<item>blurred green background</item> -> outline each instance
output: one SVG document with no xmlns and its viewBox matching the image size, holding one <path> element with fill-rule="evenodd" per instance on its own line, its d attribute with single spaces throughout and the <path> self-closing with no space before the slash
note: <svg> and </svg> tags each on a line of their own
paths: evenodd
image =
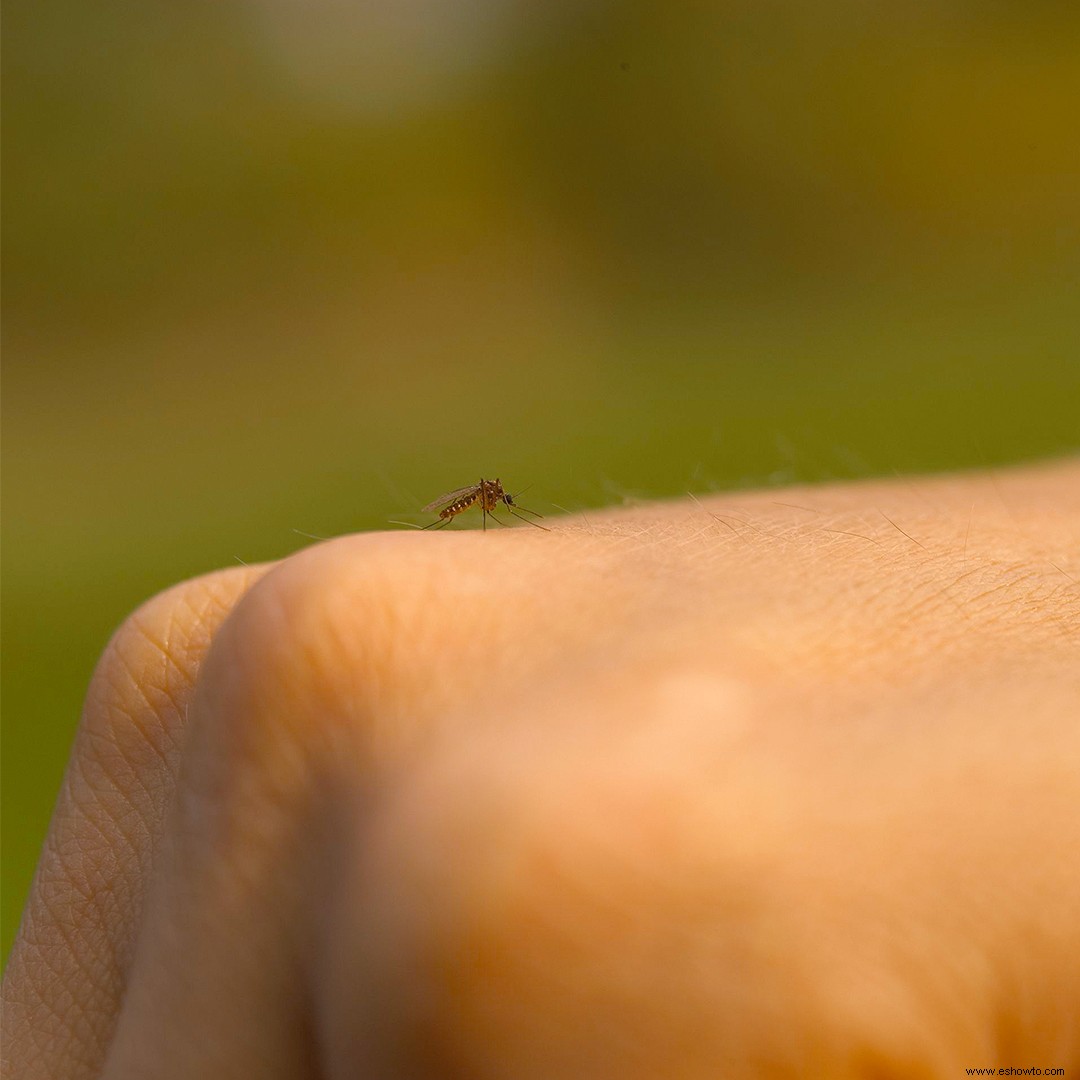
<svg viewBox="0 0 1080 1080">
<path fill-rule="evenodd" d="M 3 955 L 11 944 L 94 660 L 123 615 L 158 588 L 214 567 L 282 556 L 308 542 L 296 534 L 384 528 L 448 488 L 497 474 L 542 512 L 720 487 L 990 464 L 1076 449 L 1080 427 L 1080 5 L 1044 0 L 869 4 L 838 0 L 588 2 L 391 0 L 6 1 L 4 15 Z"/>
</svg>

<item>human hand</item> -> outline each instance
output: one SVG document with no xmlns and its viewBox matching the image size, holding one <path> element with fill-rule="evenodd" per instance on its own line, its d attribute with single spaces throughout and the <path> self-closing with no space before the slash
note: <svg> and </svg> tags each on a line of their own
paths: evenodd
<svg viewBox="0 0 1080 1080">
<path fill-rule="evenodd" d="M 119 631 L 98 665 L 63 790 L 4 984 L 5 1075 L 21 1078 L 337 1077 L 634 1078 L 963 1076 L 966 1067 L 1078 1067 L 1080 1015 L 1080 466 L 1073 463 L 1012 472 L 743 493 L 551 520 L 552 530 L 355 535 L 316 546 L 268 568 L 237 568 L 184 584 L 147 603 Z"/>
</svg>

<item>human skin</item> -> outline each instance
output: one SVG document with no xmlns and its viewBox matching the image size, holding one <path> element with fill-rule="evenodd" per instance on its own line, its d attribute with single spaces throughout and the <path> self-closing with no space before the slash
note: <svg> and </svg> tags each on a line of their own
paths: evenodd
<svg viewBox="0 0 1080 1080">
<path fill-rule="evenodd" d="M 551 528 L 354 535 L 315 546 L 270 567 L 237 568 L 185 583 L 147 602 L 119 630 L 100 661 L 3 989 L 5 1078 L 436 1078 L 625 1080 L 784 1077 L 958 1077 L 971 1067 L 1080 1068 L 1080 462 L 1009 471 L 743 493 L 546 520 Z"/>
</svg>

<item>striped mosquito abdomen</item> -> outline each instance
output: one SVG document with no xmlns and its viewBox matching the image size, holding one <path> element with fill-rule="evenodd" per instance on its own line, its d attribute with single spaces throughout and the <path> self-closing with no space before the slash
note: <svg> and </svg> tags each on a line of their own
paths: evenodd
<svg viewBox="0 0 1080 1080">
<path fill-rule="evenodd" d="M 451 518 L 475 505 L 479 496 L 478 492 L 463 497 L 452 503 L 440 511 L 439 517 L 443 519 Z"/>
</svg>

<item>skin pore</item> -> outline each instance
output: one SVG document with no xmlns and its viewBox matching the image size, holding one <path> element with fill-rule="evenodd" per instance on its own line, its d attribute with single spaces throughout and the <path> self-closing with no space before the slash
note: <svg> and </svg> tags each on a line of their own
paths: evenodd
<svg viewBox="0 0 1080 1080">
<path fill-rule="evenodd" d="M 1080 795 L 1080 462 L 1003 471 L 728 494 L 552 519 L 539 529 L 375 533 L 319 543 L 273 566 L 238 567 L 179 585 L 145 604 L 120 629 L 99 662 L 41 862 L 3 985 L 4 1075 L 21 1078 L 326 1077 L 573 1078 L 954 1077 L 973 1067 L 1080 1068 Z"/>
</svg>

